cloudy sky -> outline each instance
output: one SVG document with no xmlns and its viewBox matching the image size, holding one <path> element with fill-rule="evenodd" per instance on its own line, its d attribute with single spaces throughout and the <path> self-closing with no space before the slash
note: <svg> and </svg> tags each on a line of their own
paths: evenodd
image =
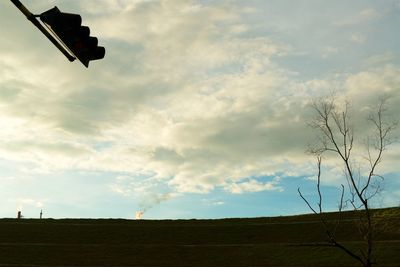
<svg viewBox="0 0 400 267">
<path fill-rule="evenodd" d="M 306 124 L 314 117 L 309 101 L 335 93 L 337 97 L 350 100 L 357 140 L 365 140 L 368 130 L 366 111 L 375 106 L 382 97 L 388 98 L 388 116 L 395 119 L 400 111 L 400 1 L 396 0 L 297 0 L 217 0 L 113 0 L 79 1 L 36 0 L 23 2 L 33 13 L 38 14 L 55 6 L 64 12 L 79 13 L 107 51 L 105 59 L 91 63 L 88 70 L 78 62 L 70 63 L 18 10 L 10 1 L 0 1 L 0 176 L 0 217 L 14 217 L 19 209 L 27 217 L 38 217 L 41 208 L 45 217 L 97 217 L 134 218 L 136 211 L 145 210 L 144 218 L 209 218 L 266 216 L 305 213 L 309 211 L 296 192 L 298 186 L 310 199 L 315 193 L 316 160 L 305 151 L 315 138 L 315 133 Z M 386 177 L 374 204 L 378 207 L 400 205 L 400 146 L 395 142 L 386 153 L 378 172 Z M 323 183 L 326 210 L 333 210 L 338 202 L 341 167 L 328 160 L 324 164 Z M 393 134 L 400 136 L 399 129 Z"/>
</svg>

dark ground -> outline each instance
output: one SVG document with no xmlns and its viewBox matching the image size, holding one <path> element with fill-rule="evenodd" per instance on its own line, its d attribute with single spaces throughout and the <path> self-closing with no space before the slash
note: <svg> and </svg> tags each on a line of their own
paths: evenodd
<svg viewBox="0 0 400 267">
<path fill-rule="evenodd" d="M 323 229 L 314 214 L 297 216 L 266 218 L 212 220 L 139 220 L 97 219 L 64 219 L 60 220 L 46 219 L 41 220 L 29 219 L 0 219 L 0 266 L 149 266 L 153 267 L 164 266 L 192 266 L 218 267 L 227 266 L 231 267 L 240 266 L 316 266 L 321 267 L 360 266 L 336 247 L 327 246 Z M 400 208 L 376 210 L 377 233 L 374 258 L 378 266 L 393 267 L 400 266 Z M 354 213 L 346 213 L 338 231 L 340 240 L 350 247 L 356 248 L 362 244 L 358 232 Z M 328 216 L 335 217 L 335 213 Z"/>
</svg>

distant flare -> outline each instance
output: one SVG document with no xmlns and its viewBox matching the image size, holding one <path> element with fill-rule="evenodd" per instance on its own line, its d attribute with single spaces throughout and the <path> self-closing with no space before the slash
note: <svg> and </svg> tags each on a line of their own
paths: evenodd
<svg viewBox="0 0 400 267">
<path fill-rule="evenodd" d="M 135 215 L 135 219 L 140 220 L 141 219 L 144 212 L 142 211 L 137 211 Z"/>
</svg>

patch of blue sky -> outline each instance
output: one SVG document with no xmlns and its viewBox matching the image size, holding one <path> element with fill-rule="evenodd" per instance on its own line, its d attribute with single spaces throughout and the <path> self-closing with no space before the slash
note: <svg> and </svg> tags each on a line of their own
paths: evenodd
<svg viewBox="0 0 400 267">
<path fill-rule="evenodd" d="M 373 203 L 373 206 L 377 208 L 391 206 L 395 206 L 399 207 L 400 205 L 400 174 L 398 173 L 389 173 L 384 176 L 384 180 L 383 181 L 382 180 L 380 185 L 381 189 L 378 193 L 374 199 Z"/>
<path fill-rule="evenodd" d="M 97 151 L 101 152 L 102 151 L 107 150 L 113 147 L 114 143 L 110 141 L 104 141 L 100 142 L 95 142 L 92 146 L 92 148 L 96 150 Z"/>
<path fill-rule="evenodd" d="M 119 208 L 126 202 L 133 202 L 114 193 L 109 186 L 118 174 L 114 173 L 89 171 L 60 171 L 55 173 L 43 173 L 34 175 L 24 174 L 17 174 L 17 177 L 10 176 L 6 183 L 7 176 L 3 178 L 0 184 L 2 187 L 2 196 L 5 200 L 1 206 L 1 214 L 6 217 L 14 217 L 15 211 L 20 207 L 25 217 L 35 217 L 39 213 L 40 209 L 44 210 L 47 217 L 55 218 L 74 217 L 111 217 L 119 215 L 122 216 L 127 215 Z"/>
<path fill-rule="evenodd" d="M 144 219 L 175 219 L 182 218 L 189 219 L 193 218 L 200 219 L 212 218 L 214 219 L 232 217 L 256 217 L 275 216 L 290 215 L 306 213 L 311 213 L 307 206 L 300 197 L 297 191 L 298 186 L 301 185 L 302 193 L 315 205 L 318 201 L 318 196 L 315 182 L 304 177 L 290 177 L 281 179 L 284 191 L 274 191 L 246 192 L 238 194 L 233 194 L 221 188 L 217 188 L 207 194 L 185 194 L 159 204 L 148 210 L 144 215 Z M 323 204 L 325 211 L 333 211 L 337 209 L 340 197 L 340 189 L 333 186 L 323 186 L 322 190 L 324 194 L 324 202 Z M 269 181 L 271 178 L 264 177 L 263 181 Z"/>
<path fill-rule="evenodd" d="M 308 1 L 296 1 L 296 3 L 290 3 L 291 9 L 287 9 L 287 1 L 246 1 L 245 6 L 258 6 L 257 11 L 246 14 L 243 20 L 254 26 L 244 34 L 250 37 L 267 36 L 275 42 L 283 44 L 290 48 L 286 56 L 273 59 L 281 66 L 296 72 L 304 79 L 316 78 L 338 72 L 353 73 L 362 69 L 364 60 L 373 55 L 379 55 L 384 51 L 396 53 L 400 38 L 392 24 L 399 21 L 399 10 L 390 11 L 386 9 L 388 5 L 381 5 L 374 1 L 354 1 L 350 3 L 342 1 L 331 2 L 327 4 L 315 0 L 313 5 Z"/>
</svg>

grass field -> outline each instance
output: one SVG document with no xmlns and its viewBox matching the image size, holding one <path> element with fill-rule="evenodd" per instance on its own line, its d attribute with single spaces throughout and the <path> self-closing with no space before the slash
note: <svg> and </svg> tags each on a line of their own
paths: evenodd
<svg viewBox="0 0 400 267">
<path fill-rule="evenodd" d="M 0 219 L 0 266 L 160 266 L 203 266 L 207 267 L 262 266 L 358 266 L 356 262 L 336 248 L 326 245 L 323 229 L 314 214 L 284 217 L 237 219 L 207 220 L 134 220 L 104 219 L 62 219 L 58 220 L 48 219 Z M 378 266 L 395 267 L 400 265 L 400 208 L 374 210 L 378 234 L 375 238 L 374 257 Z M 346 213 L 338 231 L 339 239 L 355 249 L 361 242 L 354 219 L 358 214 Z M 327 215 L 333 218 L 337 215 L 333 214 Z"/>
</svg>

